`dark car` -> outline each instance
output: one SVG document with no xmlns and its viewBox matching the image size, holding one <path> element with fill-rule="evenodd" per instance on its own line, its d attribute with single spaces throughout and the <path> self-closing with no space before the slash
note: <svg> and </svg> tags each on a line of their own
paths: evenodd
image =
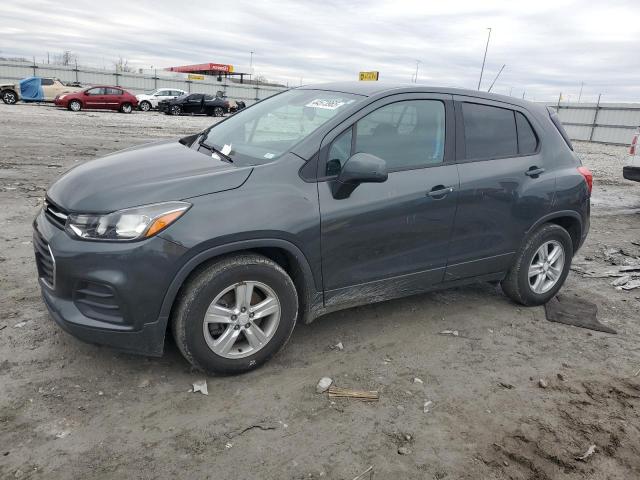
<svg viewBox="0 0 640 480">
<path fill-rule="evenodd" d="M 45 206 L 34 221 L 34 242 L 42 295 L 51 315 L 62 328 L 84 340 L 147 355 L 161 355 L 167 328 L 171 328 L 178 347 L 193 365 L 209 372 L 235 373 L 249 370 L 268 360 L 287 342 L 297 321 L 307 322 L 334 310 L 475 282 L 500 282 L 507 296 L 522 305 L 542 305 L 558 292 L 589 229 L 591 173 L 581 165 L 554 112 L 533 103 L 487 93 L 455 89 L 340 83 L 292 89 L 257 103 L 195 135 L 133 148 L 82 164 L 63 175 L 47 192 Z"/>
<path fill-rule="evenodd" d="M 230 105 L 228 101 L 212 95 L 194 93 L 181 96 L 171 100 L 164 100 L 158 103 L 158 110 L 167 114 L 178 115 L 185 113 L 190 114 L 203 114 L 220 117 L 229 112 Z"/>
<path fill-rule="evenodd" d="M 77 92 L 67 93 L 58 96 L 53 100 L 56 106 L 63 107 L 75 112 L 85 109 L 104 109 L 120 111 L 124 113 L 130 113 L 138 104 L 137 98 L 129 92 L 118 87 L 106 86 L 94 86 Z"/>
</svg>

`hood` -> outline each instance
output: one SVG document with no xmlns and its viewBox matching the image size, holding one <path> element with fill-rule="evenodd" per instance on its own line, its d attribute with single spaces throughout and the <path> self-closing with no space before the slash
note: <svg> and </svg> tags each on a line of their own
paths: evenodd
<svg viewBox="0 0 640 480">
<path fill-rule="evenodd" d="M 80 165 L 67 172 L 48 189 L 47 196 L 53 203 L 70 212 L 104 213 L 130 207 L 166 201 L 177 200 L 238 188 L 248 179 L 253 167 L 238 167 L 191 149 L 174 140 L 144 145 L 121 151 Z"/>
</svg>

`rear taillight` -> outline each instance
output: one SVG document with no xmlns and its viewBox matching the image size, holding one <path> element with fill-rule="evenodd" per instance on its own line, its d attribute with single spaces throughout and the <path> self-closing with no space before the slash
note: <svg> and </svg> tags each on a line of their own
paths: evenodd
<svg viewBox="0 0 640 480">
<path fill-rule="evenodd" d="M 584 178 L 587 185 L 588 190 L 589 194 L 591 194 L 593 185 L 593 176 L 591 171 L 587 168 L 583 166 L 581 166 L 577 168 L 579 172 Z"/>
<path fill-rule="evenodd" d="M 635 134 L 632 140 L 629 153 L 630 153 L 631 156 L 635 156 L 637 151 L 638 143 L 638 138 L 640 134 Z"/>
</svg>

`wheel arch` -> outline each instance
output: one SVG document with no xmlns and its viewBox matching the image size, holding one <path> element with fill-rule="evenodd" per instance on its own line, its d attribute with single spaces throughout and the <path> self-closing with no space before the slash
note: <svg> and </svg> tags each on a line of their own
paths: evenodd
<svg viewBox="0 0 640 480">
<path fill-rule="evenodd" d="M 200 252 L 188 260 L 177 273 L 171 283 L 164 297 L 159 316 L 159 322 L 163 322 L 162 329 L 166 331 L 173 310 L 180 296 L 180 291 L 190 278 L 212 263 L 222 257 L 235 254 L 251 252 L 265 256 L 273 261 L 283 268 L 292 279 L 297 290 L 299 303 L 299 318 L 305 318 L 314 305 L 322 302 L 322 295 L 318 289 L 309 263 L 302 251 L 296 246 L 288 241 L 280 239 L 254 239 L 217 246 Z"/>
<path fill-rule="evenodd" d="M 525 239 L 528 236 L 543 224 L 550 223 L 558 225 L 567 230 L 572 240 L 573 250 L 574 255 L 581 246 L 583 227 L 583 222 L 579 213 L 571 210 L 553 212 L 543 217 L 530 227 L 526 233 Z"/>
</svg>

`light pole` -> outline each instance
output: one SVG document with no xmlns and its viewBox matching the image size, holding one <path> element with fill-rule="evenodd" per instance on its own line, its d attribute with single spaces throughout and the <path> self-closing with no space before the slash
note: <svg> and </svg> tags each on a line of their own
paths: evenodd
<svg viewBox="0 0 640 480">
<path fill-rule="evenodd" d="M 413 80 L 413 83 L 417 83 L 418 73 L 419 65 L 421 62 L 420 60 L 416 60 L 416 68 Z"/>
<path fill-rule="evenodd" d="M 480 76 L 477 89 L 479 92 L 480 88 L 483 74 L 483 70 L 484 70 L 487 53 L 492 29 L 489 26 L 488 31 L 488 36 L 484 54 Z"/>
<path fill-rule="evenodd" d="M 253 68 L 252 66 L 253 60 L 254 51 L 250 51 L 250 71 L 249 75 L 251 80 L 252 80 Z"/>
<path fill-rule="evenodd" d="M 581 82 L 581 85 L 578 99 L 578 103 L 580 103 L 583 90 L 584 84 L 584 82 Z"/>
<path fill-rule="evenodd" d="M 507 64 L 503 64 L 503 65 L 488 89 L 487 92 L 491 92 L 492 89 L 495 83 L 499 77 L 506 65 Z"/>
</svg>

